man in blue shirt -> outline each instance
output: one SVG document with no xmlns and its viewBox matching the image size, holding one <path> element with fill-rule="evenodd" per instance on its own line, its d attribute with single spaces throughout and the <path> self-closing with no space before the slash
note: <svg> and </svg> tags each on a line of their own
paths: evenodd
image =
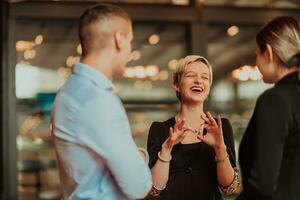
<svg viewBox="0 0 300 200">
<path fill-rule="evenodd" d="M 146 164 L 148 155 L 144 150 L 138 149 L 133 140 L 125 111 L 118 97 L 113 94 L 113 86 L 111 81 L 114 76 L 123 75 L 131 49 L 131 42 L 133 37 L 131 20 L 127 13 L 118 7 L 104 4 L 96 6 L 85 11 L 80 19 L 79 32 L 82 49 L 81 61 L 75 64 L 72 75 L 58 93 L 55 100 L 52 117 L 53 136 L 57 154 L 63 194 L 63 199 L 74 200 L 105 200 L 136 199 L 145 197 L 152 185 L 150 171 Z"/>
</svg>

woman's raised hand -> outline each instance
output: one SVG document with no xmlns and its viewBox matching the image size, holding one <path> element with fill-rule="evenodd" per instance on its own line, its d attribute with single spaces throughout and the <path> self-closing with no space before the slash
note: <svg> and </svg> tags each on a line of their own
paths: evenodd
<svg viewBox="0 0 300 200">
<path fill-rule="evenodd" d="M 215 149 L 215 150 L 218 149 L 225 147 L 225 145 L 223 135 L 222 125 L 221 116 L 219 115 L 218 114 L 217 121 L 214 119 L 210 112 L 206 112 L 208 113 L 206 115 L 202 115 L 201 117 L 205 122 L 205 126 L 203 127 L 207 130 L 206 134 L 203 134 L 204 131 L 201 132 L 197 135 L 198 139 L 202 140 L 204 142 Z"/>
<path fill-rule="evenodd" d="M 180 118 L 179 117 L 174 126 L 175 127 L 170 127 L 169 132 L 169 136 L 165 142 L 164 143 L 166 148 L 171 148 L 175 145 L 181 142 L 185 137 L 187 133 L 184 126 L 185 124 L 185 120 Z"/>
</svg>

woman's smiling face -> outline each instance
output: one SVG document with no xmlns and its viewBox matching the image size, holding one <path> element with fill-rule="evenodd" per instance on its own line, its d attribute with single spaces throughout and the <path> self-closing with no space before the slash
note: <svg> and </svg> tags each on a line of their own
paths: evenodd
<svg viewBox="0 0 300 200">
<path fill-rule="evenodd" d="M 207 97 L 210 91 L 210 74 L 208 66 L 202 62 L 194 62 L 189 64 L 188 64 L 183 72 L 181 79 L 179 83 L 180 84 L 175 85 L 176 90 L 180 93 L 181 101 L 184 102 L 190 102 L 188 101 L 197 102 L 204 102 L 204 101 Z"/>
</svg>

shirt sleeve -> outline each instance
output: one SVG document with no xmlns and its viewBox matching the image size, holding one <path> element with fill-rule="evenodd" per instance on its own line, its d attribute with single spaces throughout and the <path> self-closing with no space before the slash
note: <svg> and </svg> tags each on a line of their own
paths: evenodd
<svg viewBox="0 0 300 200">
<path fill-rule="evenodd" d="M 146 150 L 143 148 L 140 147 L 138 148 L 140 152 L 144 154 L 145 158 L 145 162 L 148 163 L 149 163 L 149 155 L 147 151 L 148 150 Z"/>
<path fill-rule="evenodd" d="M 113 94 L 109 95 L 106 94 L 92 100 L 85 105 L 83 107 L 79 116 L 78 123 L 80 123 L 80 128 L 77 132 L 79 141 L 84 145 L 91 149 L 103 159 L 105 160 L 107 168 L 108 168 L 122 191 L 129 199 L 135 199 L 144 198 L 151 188 L 152 184 L 150 171 L 147 165 L 140 155 L 137 147 L 133 140 L 130 129 L 128 120 L 124 109 L 119 99 L 115 96 Z"/>
<path fill-rule="evenodd" d="M 147 150 L 149 154 L 149 166 L 151 170 L 153 166 L 154 166 L 158 158 L 158 153 L 161 149 L 161 145 L 162 145 L 160 140 L 159 133 L 159 127 L 157 122 L 153 122 L 150 127 L 148 136 L 147 145 Z"/>
<path fill-rule="evenodd" d="M 254 194 L 257 193 L 257 199 L 266 199 L 274 194 L 277 186 L 277 180 L 279 175 L 285 142 L 288 132 L 289 113 L 291 112 L 285 98 L 271 91 L 270 91 L 263 94 L 258 100 L 254 117 L 255 128 L 254 130 L 253 137 L 255 137 L 255 143 L 253 155 L 254 159 L 254 165 L 250 172 L 247 184 L 250 188 L 245 192 L 250 191 Z"/>
<path fill-rule="evenodd" d="M 222 121 L 223 132 L 224 140 L 225 143 L 227 148 L 227 152 L 229 156 L 230 162 L 232 166 L 232 167 L 236 167 L 236 160 L 235 145 L 234 140 L 232 127 L 228 119 L 223 118 Z"/>
</svg>

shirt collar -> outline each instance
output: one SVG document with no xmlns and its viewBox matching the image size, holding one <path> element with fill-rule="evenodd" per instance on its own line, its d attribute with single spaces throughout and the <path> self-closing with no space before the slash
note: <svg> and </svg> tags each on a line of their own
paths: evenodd
<svg viewBox="0 0 300 200">
<path fill-rule="evenodd" d="M 75 62 L 73 73 L 86 78 L 90 80 L 97 86 L 104 89 L 112 92 L 113 90 L 113 84 L 104 74 L 92 67 L 88 65 L 78 62 L 76 64 Z"/>
</svg>

